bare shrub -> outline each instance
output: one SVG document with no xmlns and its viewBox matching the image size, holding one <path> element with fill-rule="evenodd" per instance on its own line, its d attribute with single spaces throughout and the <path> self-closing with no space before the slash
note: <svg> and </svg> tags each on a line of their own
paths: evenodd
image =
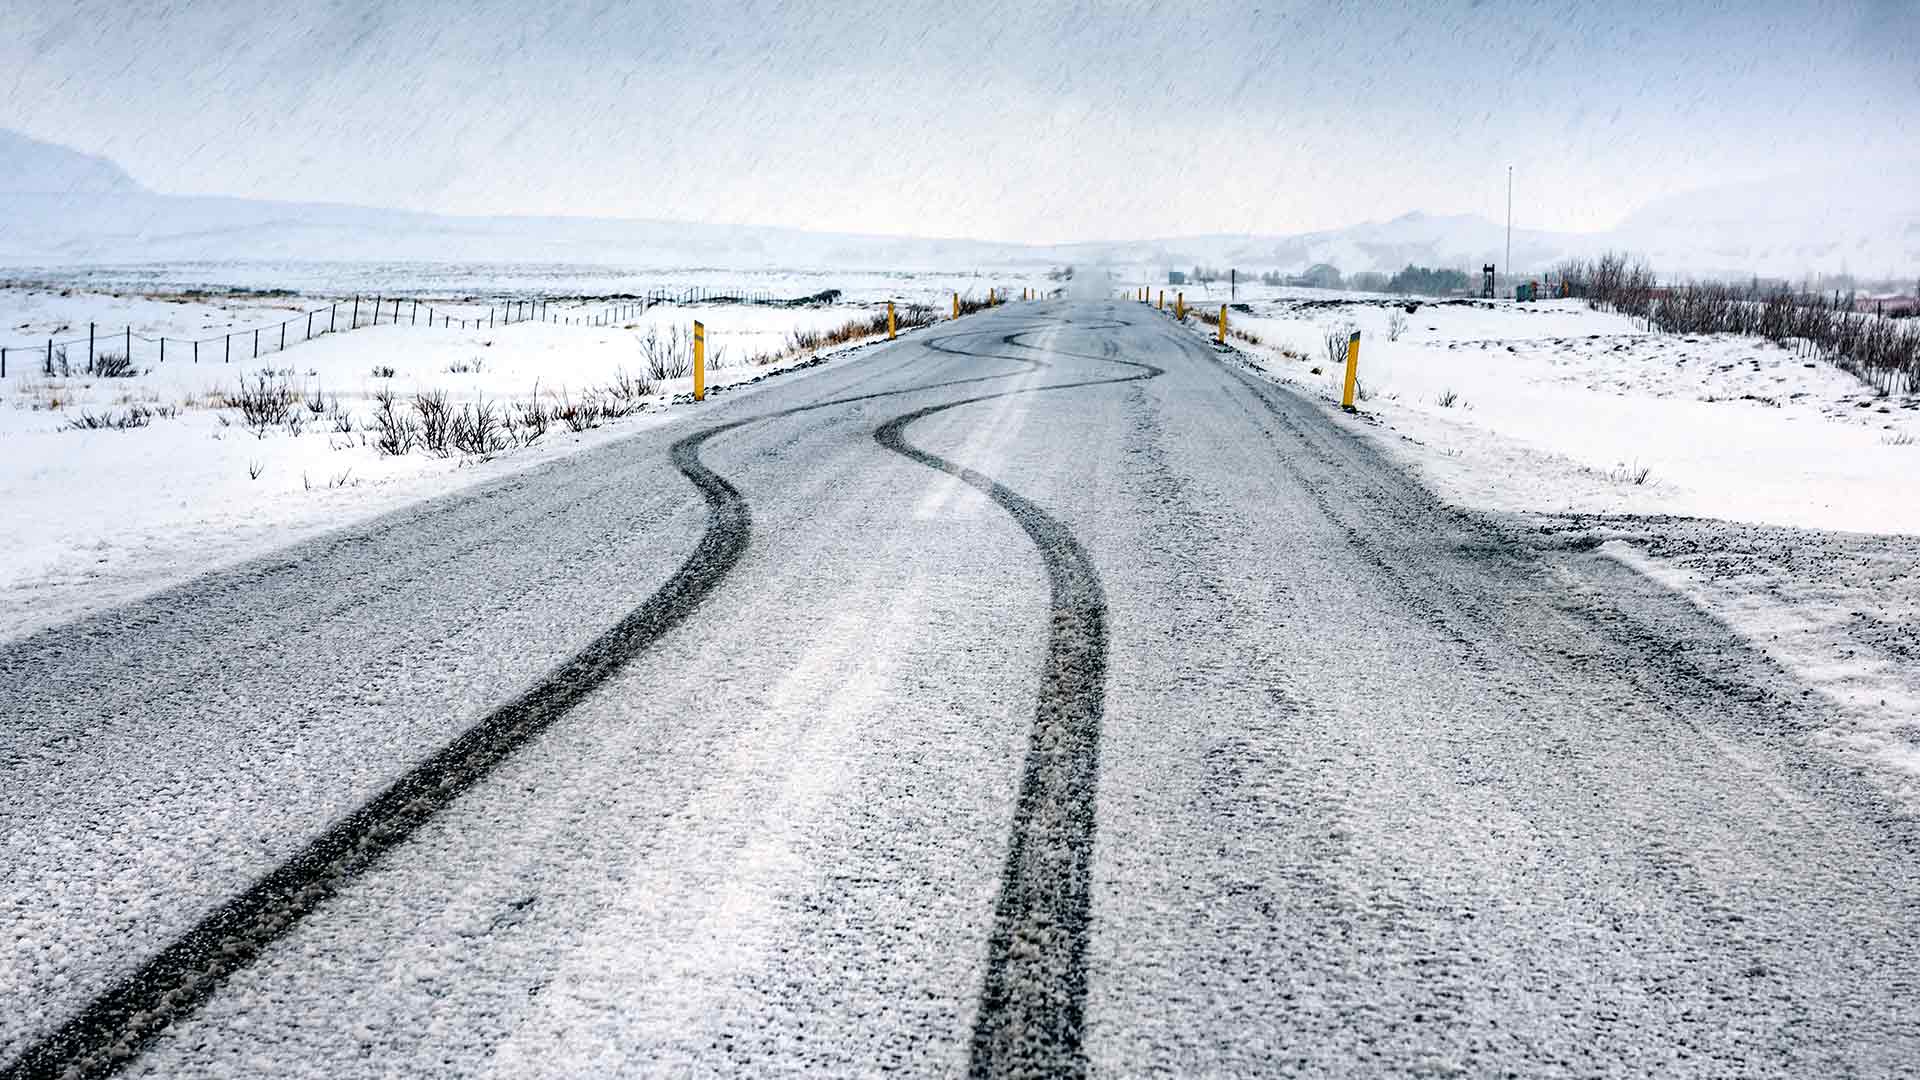
<svg viewBox="0 0 1920 1080">
<path fill-rule="evenodd" d="M 372 377 L 390 379 L 396 375 L 396 369 L 390 366 L 382 365 L 378 365 L 372 368 Z"/>
<path fill-rule="evenodd" d="M 650 326 L 645 336 L 635 336 L 644 362 L 646 379 L 655 382 L 685 377 L 691 373 L 692 358 L 690 333 L 684 332 L 676 324 L 663 336 L 657 326 Z"/>
<path fill-rule="evenodd" d="M 1636 463 L 1632 465 L 1616 465 L 1605 474 L 1607 479 L 1615 483 L 1636 486 L 1644 486 L 1650 479 L 1652 471 L 1651 466 L 1643 466 Z"/>
<path fill-rule="evenodd" d="M 1325 339 L 1325 358 L 1328 365 L 1337 368 L 1343 368 L 1347 360 L 1349 341 L 1355 328 L 1349 323 L 1342 323 L 1328 330 Z"/>
<path fill-rule="evenodd" d="M 297 396 L 283 377 L 268 371 L 263 371 L 256 374 L 251 381 L 243 376 L 235 393 L 225 394 L 222 404 L 226 407 L 238 410 L 244 424 L 259 438 L 263 438 L 270 428 L 289 423 Z"/>
<path fill-rule="evenodd" d="M 374 395 L 376 408 L 373 415 L 374 445 L 377 452 L 387 456 L 401 456 L 407 454 L 418 445 L 420 432 L 415 420 L 398 405 L 391 387 L 384 387 Z"/>
<path fill-rule="evenodd" d="M 657 388 L 653 380 L 641 377 L 632 376 L 625 372 L 623 367 L 616 367 L 612 380 L 603 388 L 602 395 L 606 401 L 605 410 L 608 415 L 614 417 L 625 416 L 640 409 L 646 399 L 654 395 Z"/>
<path fill-rule="evenodd" d="M 450 455 L 453 412 L 447 392 L 442 390 L 416 392 L 412 403 L 420 422 L 420 444 L 430 452 L 443 457 Z"/>
<path fill-rule="evenodd" d="M 103 351 L 95 354 L 93 372 L 98 376 L 108 378 L 129 378 L 138 374 L 129 356 L 123 352 Z"/>
<path fill-rule="evenodd" d="M 1460 395 L 1450 388 L 1445 390 L 1435 399 L 1435 403 L 1441 408 L 1451 408 L 1460 403 Z"/>
<path fill-rule="evenodd" d="M 487 458 L 507 449 L 511 442 L 496 405 L 483 399 L 472 405 L 464 405 L 450 416 L 448 428 L 448 439 L 454 449 L 466 455 Z"/>
<path fill-rule="evenodd" d="M 67 428 L 74 430 L 126 430 L 145 427 L 151 423 L 154 415 L 153 411 L 142 405 L 134 405 L 121 415 L 108 410 L 96 416 L 86 410 L 67 420 Z"/>
<path fill-rule="evenodd" d="M 1784 286 L 1762 286 L 1756 279 L 1744 286 L 1710 282 L 1660 287 L 1650 269 L 1619 254 L 1608 254 L 1592 264 L 1572 260 L 1559 268 L 1570 295 L 1586 298 L 1591 307 L 1622 312 L 1646 320 L 1649 330 L 1680 334 L 1732 333 L 1757 336 L 1829 362 L 1855 376 L 1881 396 L 1920 390 L 1920 326 L 1858 311 L 1853 295 L 1796 292 Z"/>
<path fill-rule="evenodd" d="M 1389 341 L 1397 341 L 1407 328 L 1409 319 L 1406 312 L 1397 309 L 1389 312 L 1387 320 L 1387 336 Z"/>
<path fill-rule="evenodd" d="M 603 413 L 602 406 L 594 396 L 589 395 L 576 404 L 563 392 L 559 405 L 553 412 L 553 416 L 561 420 L 571 432 L 578 433 L 599 426 Z"/>
<path fill-rule="evenodd" d="M 521 446 L 530 445 L 545 435 L 553 414 L 539 401 L 536 389 L 535 396 L 528 401 L 519 403 L 515 407 L 518 423 Z"/>
</svg>

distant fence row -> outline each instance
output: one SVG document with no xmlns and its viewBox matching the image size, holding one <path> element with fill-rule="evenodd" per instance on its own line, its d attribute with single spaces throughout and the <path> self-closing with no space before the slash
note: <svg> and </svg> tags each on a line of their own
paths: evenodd
<svg viewBox="0 0 1920 1080">
<path fill-rule="evenodd" d="M 279 322 L 229 330 L 204 337 L 149 336 L 136 333 L 131 326 L 103 332 L 97 324 L 89 324 L 86 335 L 0 346 L 0 378 L 27 373 L 55 376 L 129 374 L 147 364 L 250 361 L 326 335 L 383 325 L 476 329 L 530 322 L 575 326 L 608 326 L 642 314 L 657 304 L 725 303 L 790 305 L 838 299 L 837 291 L 794 300 L 778 300 L 767 290 L 727 290 L 693 287 L 678 289 L 652 289 L 642 294 L 613 296 L 593 305 L 584 305 L 576 298 L 538 298 L 491 303 L 482 315 L 466 304 L 450 309 L 416 299 L 358 296 L 299 312 Z"/>
</svg>

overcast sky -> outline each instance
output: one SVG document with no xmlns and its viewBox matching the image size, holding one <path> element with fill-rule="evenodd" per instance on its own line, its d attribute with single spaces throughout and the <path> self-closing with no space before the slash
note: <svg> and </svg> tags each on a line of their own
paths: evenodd
<svg viewBox="0 0 1920 1080">
<path fill-rule="evenodd" d="M 608 215 L 1042 242 L 1225 232 L 1289 233 L 1426 210 L 1504 216 L 1506 164 L 1516 163 L 1520 224 L 1551 229 L 1601 230 L 1658 195 L 1811 168 L 1877 171 L 1914 160 L 1920 129 L 1920 1 L 1830 5 L 1754 0 L 1732 3 L 1106 4 L 992 3 L 793 4 L 329 0 L 301 3 L 8 0 L 0 42 L 0 126 L 110 157 L 157 191 L 347 202 L 449 212 Z"/>
</svg>

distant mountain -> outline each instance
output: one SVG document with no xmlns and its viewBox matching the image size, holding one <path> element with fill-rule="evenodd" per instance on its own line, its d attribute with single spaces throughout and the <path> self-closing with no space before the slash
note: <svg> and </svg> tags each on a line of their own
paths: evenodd
<svg viewBox="0 0 1920 1080">
<path fill-rule="evenodd" d="M 1505 264 L 1506 228 L 1478 216 L 1410 213 L 1385 221 L 1283 236 L 1225 235 L 1042 246 L 964 240 L 809 232 L 800 229 L 624 219 L 454 216 L 342 205 L 157 194 L 146 190 L 111 161 L 0 130 L 0 260 L 17 263 L 86 263 L 243 260 L 570 263 L 650 268 L 953 270 L 1097 264 L 1154 274 L 1198 265 L 1295 272 L 1320 262 L 1347 272 L 1396 270 L 1409 264 L 1477 270 L 1483 263 Z M 1512 238 L 1514 266 L 1543 271 L 1566 258 L 1617 249 L 1644 255 L 1662 275 L 1785 276 L 1845 270 L 1871 276 L 1920 272 L 1920 189 L 1909 170 L 1885 170 L 1851 186 L 1832 177 L 1801 178 L 1679 195 L 1652 203 L 1610 233 L 1563 233 L 1517 228 Z M 1842 201 L 1824 194 L 1848 190 Z"/>
<path fill-rule="evenodd" d="M 1505 264 L 1506 227 L 1473 215 L 1437 216 L 1414 212 L 1386 221 L 1286 236 L 1228 235 L 1200 236 L 1131 243 L 1067 245 L 1059 249 L 1069 260 L 1112 265 L 1142 265 L 1179 269 L 1200 265 L 1223 268 L 1300 270 L 1317 263 L 1328 263 L 1347 273 L 1367 270 L 1390 271 L 1411 265 L 1477 268 L 1485 263 Z M 1545 268 L 1572 254 L 1586 254 L 1605 246 L 1597 236 L 1516 229 L 1513 235 L 1514 265 Z"/>
<path fill-rule="evenodd" d="M 0 128 L 0 193 L 50 193 L 127 194 L 143 192 L 143 188 L 116 164 L 102 157 L 86 154 L 58 145 L 37 140 Z"/>
<path fill-rule="evenodd" d="M 1651 265 L 1685 267 L 1705 276 L 1752 273 L 1794 277 L 1809 271 L 1850 272 L 1864 277 L 1907 276 L 1920 270 L 1920 160 L 1893 167 L 1862 168 L 1844 174 L 1804 173 L 1765 181 L 1718 186 L 1659 199 L 1631 215 L 1614 231 L 1616 245 L 1646 256 Z"/>
</svg>

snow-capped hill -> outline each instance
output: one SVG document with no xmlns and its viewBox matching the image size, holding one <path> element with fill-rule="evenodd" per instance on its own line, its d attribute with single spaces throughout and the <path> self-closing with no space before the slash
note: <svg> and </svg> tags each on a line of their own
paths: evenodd
<svg viewBox="0 0 1920 1080">
<path fill-rule="evenodd" d="M 1441 215 L 1415 211 L 1341 228 L 1286 235 L 1227 234 L 1041 246 L 957 239 L 820 233 L 799 229 L 650 220 L 547 217 L 466 217 L 352 206 L 152 193 L 109 161 L 0 129 L 0 260 L 19 262 L 97 262 L 285 259 L 315 261 L 562 262 L 665 268 L 931 270 L 1026 268 L 1064 263 L 1158 273 L 1198 266 L 1295 273 L 1325 263 L 1347 274 L 1417 265 L 1477 271 L 1483 263 L 1508 264 L 1506 225 L 1472 214 Z M 1511 235 L 1511 265 L 1523 273 L 1543 273 L 1566 259 L 1617 250 L 1645 257 L 1661 276 L 1783 276 L 1850 271 L 1860 275 L 1906 277 L 1920 270 L 1920 189 L 1905 182 L 1917 172 L 1909 166 L 1856 177 L 1804 177 L 1680 194 L 1651 203 L 1612 232 L 1573 233 L 1517 228 Z"/>
<path fill-rule="evenodd" d="M 1912 179 L 1920 174 L 1920 161 L 1898 167 L 1865 169 L 1843 175 L 1804 174 L 1763 181 L 1724 185 L 1658 199 L 1626 218 L 1616 232 L 1617 246 L 1644 254 L 1655 267 L 1683 265 L 1702 275 L 1755 273 L 1793 277 L 1812 270 L 1869 275 L 1907 275 L 1920 267 L 1920 187 Z"/>
<path fill-rule="evenodd" d="M 134 194 L 145 190 L 119 166 L 107 159 L 31 138 L 10 130 L 0 129 L 0 193 L 45 193 Z"/>
<path fill-rule="evenodd" d="M 1478 269 L 1482 264 L 1505 262 L 1506 227 L 1474 215 L 1436 215 L 1414 211 L 1386 221 L 1367 222 L 1342 228 L 1279 236 L 1217 235 L 1170 238 L 1147 242 L 1069 245 L 1059 249 L 1069 261 L 1181 269 L 1194 265 L 1262 270 L 1277 268 L 1297 270 L 1316 264 L 1331 264 L 1345 273 L 1370 270 L 1391 272 L 1408 265 Z M 1604 246 L 1596 235 L 1516 229 L 1512 236 L 1514 264 L 1525 267 L 1548 267 L 1571 255 L 1585 255 Z"/>
</svg>

